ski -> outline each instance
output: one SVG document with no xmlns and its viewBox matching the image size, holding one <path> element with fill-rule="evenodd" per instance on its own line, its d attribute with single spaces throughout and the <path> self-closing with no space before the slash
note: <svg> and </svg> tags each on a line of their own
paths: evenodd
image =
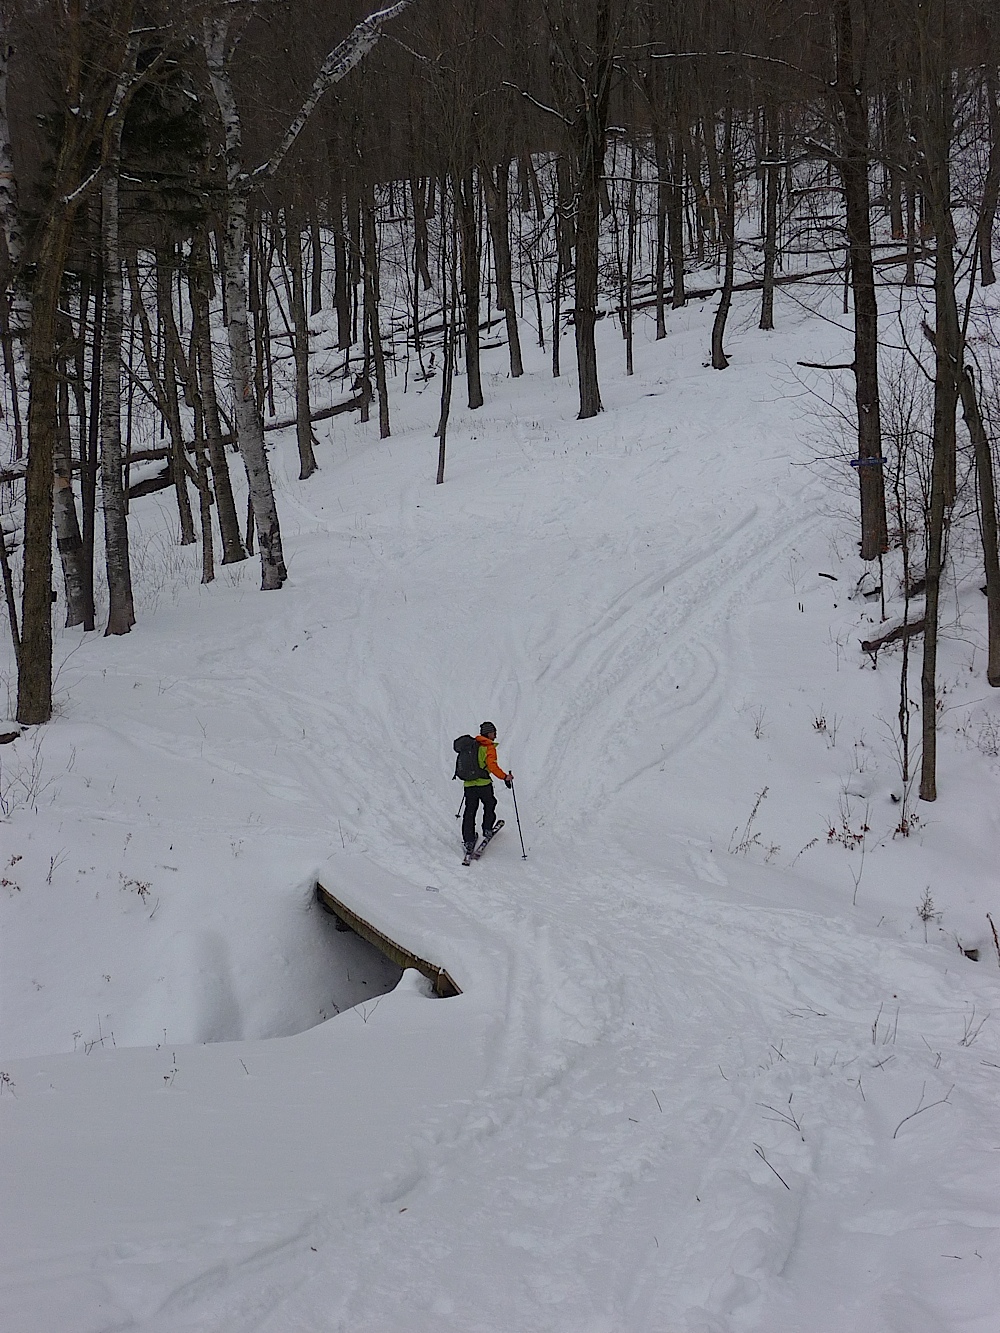
<svg viewBox="0 0 1000 1333">
<path fill-rule="evenodd" d="M 504 825 L 504 820 L 497 820 L 493 828 L 488 836 L 484 836 L 480 843 L 472 854 L 472 860 L 478 860 L 481 856 L 490 842 L 496 835 Z"/>
</svg>

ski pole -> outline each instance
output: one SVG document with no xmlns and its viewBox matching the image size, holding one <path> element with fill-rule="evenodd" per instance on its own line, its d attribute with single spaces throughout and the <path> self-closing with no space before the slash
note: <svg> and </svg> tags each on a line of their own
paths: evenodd
<svg viewBox="0 0 1000 1333">
<path fill-rule="evenodd" d="M 462 813 L 465 802 L 465 794 L 463 790 L 463 796 L 458 810 L 456 813 L 456 819 L 460 817 Z"/>
<path fill-rule="evenodd" d="M 514 806 L 517 825 L 522 848 L 522 859 L 526 859 L 526 853 L 524 845 L 516 798 L 516 793 L 514 787 L 513 778 L 510 785 Z"/>
</svg>

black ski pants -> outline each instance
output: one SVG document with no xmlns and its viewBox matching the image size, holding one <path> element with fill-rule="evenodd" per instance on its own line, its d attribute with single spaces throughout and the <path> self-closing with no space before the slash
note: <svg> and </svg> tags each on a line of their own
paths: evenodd
<svg viewBox="0 0 1000 1333">
<path fill-rule="evenodd" d="M 463 841 L 467 844 L 476 839 L 476 824 L 478 807 L 481 803 L 483 809 L 482 826 L 484 832 L 494 827 L 496 815 L 496 796 L 492 782 L 487 785 L 465 786 L 465 805 L 462 826 Z"/>
</svg>

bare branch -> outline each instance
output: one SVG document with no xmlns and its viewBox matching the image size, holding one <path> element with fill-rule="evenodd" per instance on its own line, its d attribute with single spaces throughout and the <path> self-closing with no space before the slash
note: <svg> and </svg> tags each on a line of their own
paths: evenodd
<svg viewBox="0 0 1000 1333">
<path fill-rule="evenodd" d="M 902 1126 L 917 1115 L 936 1106 L 944 1104 L 951 1104 L 949 1100 L 954 1087 L 954 1085 L 950 1088 L 943 1098 L 931 1103 L 925 1105 L 923 1101 L 926 1089 L 926 1084 L 923 1085 L 920 1100 L 916 1109 L 911 1113 L 900 1121 L 896 1128 L 892 1137 L 895 1139 Z"/>
<path fill-rule="evenodd" d="M 522 97 L 544 113 L 551 115 L 562 121 L 565 125 L 571 125 L 572 121 L 554 108 L 540 102 L 525 90 L 506 80 L 502 82 L 502 86 L 509 88 L 516 92 Z"/>
<path fill-rule="evenodd" d="M 409 7 L 413 0 L 397 0 L 394 4 L 372 14 L 358 23 L 349 35 L 330 51 L 319 71 L 310 91 L 271 158 L 251 173 L 253 178 L 273 177 L 326 91 L 345 77 L 375 46 L 382 35 L 382 26 Z"/>
</svg>

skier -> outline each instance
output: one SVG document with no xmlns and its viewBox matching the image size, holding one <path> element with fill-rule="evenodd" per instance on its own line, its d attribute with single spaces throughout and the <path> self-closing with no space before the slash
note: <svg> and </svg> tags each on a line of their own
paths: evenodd
<svg viewBox="0 0 1000 1333">
<path fill-rule="evenodd" d="M 474 739 L 478 746 L 478 768 L 481 776 L 464 779 L 465 803 L 462 827 L 462 834 L 466 852 L 471 855 L 476 846 L 476 823 L 478 806 L 483 804 L 482 833 L 487 838 L 492 836 L 496 819 L 496 796 L 490 774 L 504 781 L 509 790 L 513 785 L 513 772 L 505 772 L 499 765 L 496 744 L 497 731 L 493 722 L 482 722 L 478 735 Z"/>
</svg>

